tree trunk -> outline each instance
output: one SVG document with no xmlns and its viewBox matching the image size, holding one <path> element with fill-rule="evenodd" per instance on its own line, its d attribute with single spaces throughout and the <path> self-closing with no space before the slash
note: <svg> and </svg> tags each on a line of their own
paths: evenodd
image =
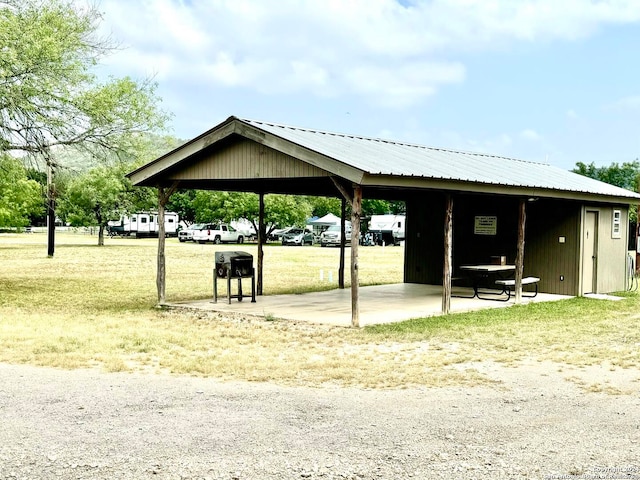
<svg viewBox="0 0 640 480">
<path fill-rule="evenodd" d="M 165 208 L 171 196 L 177 188 L 177 181 L 169 188 L 158 186 L 158 218 L 157 220 L 159 229 L 158 236 L 157 272 L 156 285 L 157 285 L 158 301 L 159 306 L 165 304 L 166 267 L 165 254 L 166 233 L 165 228 Z"/>
<path fill-rule="evenodd" d="M 351 221 L 352 225 L 351 234 L 351 279 L 352 313 L 352 327 L 359 327 L 359 287 L 358 264 L 358 253 L 360 226 L 362 203 L 362 189 L 360 185 L 355 185 L 353 199 Z"/>
<path fill-rule="evenodd" d="M 158 225 L 159 229 L 158 236 L 157 274 L 157 280 L 156 278 L 158 297 L 158 304 L 161 305 L 165 304 L 166 267 L 165 250 L 165 234 L 164 217 L 166 201 L 164 198 L 164 188 L 160 187 L 158 189 Z"/>
<path fill-rule="evenodd" d="M 98 246 L 104 246 L 104 226 L 101 222 L 99 225 L 98 238 Z"/>
<path fill-rule="evenodd" d="M 444 254 L 443 277 L 442 310 L 442 314 L 450 314 L 451 300 L 452 257 L 453 205 L 453 199 L 451 194 L 446 194 L 446 205 L 444 229 Z"/>
</svg>

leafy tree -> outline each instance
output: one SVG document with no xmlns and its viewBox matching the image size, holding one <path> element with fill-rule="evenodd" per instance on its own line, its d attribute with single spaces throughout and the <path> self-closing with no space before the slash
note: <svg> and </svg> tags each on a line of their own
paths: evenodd
<svg viewBox="0 0 640 480">
<path fill-rule="evenodd" d="M 126 137 L 133 133 L 161 127 L 166 117 L 157 110 L 156 85 L 148 81 L 140 83 L 128 78 L 111 78 L 107 83 L 100 83 L 91 71 L 113 47 L 96 36 L 100 14 L 96 6 L 81 9 L 72 0 L 0 0 L 0 71 L 0 141 L 4 150 L 21 150 L 39 154 L 57 145 L 90 145 L 112 149 L 115 137 Z"/>
<path fill-rule="evenodd" d="M 406 203 L 403 201 L 390 201 L 389 204 L 389 208 L 388 213 L 398 215 L 402 215 L 406 214 Z"/>
<path fill-rule="evenodd" d="M 44 210 L 44 206 L 39 183 L 27 177 L 27 171 L 19 160 L 0 154 L 0 227 L 23 227 L 30 224 L 30 215 L 40 215 Z"/>
<path fill-rule="evenodd" d="M 300 197 L 289 195 L 279 195 L 274 194 L 265 196 L 265 222 L 266 230 L 264 239 L 277 227 L 292 226 L 304 227 L 311 214 L 311 205 Z M 251 222 L 257 232 L 258 220 L 258 208 L 254 210 L 248 210 L 241 216 Z M 258 199 L 256 194 L 256 205 L 257 207 Z"/>
<path fill-rule="evenodd" d="M 341 215 L 341 199 L 333 197 L 325 197 L 309 196 L 304 198 L 311 206 L 311 216 L 323 217 L 329 213 L 339 216 Z"/>
<path fill-rule="evenodd" d="M 124 176 L 125 164 L 115 167 L 99 166 L 72 180 L 67 188 L 66 194 L 60 205 L 60 212 L 72 226 L 99 226 L 98 241 L 99 246 L 104 245 L 104 230 L 109 220 L 117 218 L 126 211 L 130 205 L 127 201 L 126 193 L 128 186 Z"/>
<path fill-rule="evenodd" d="M 632 162 L 623 162 L 621 166 L 618 162 L 613 162 L 610 166 L 600 167 L 596 167 L 594 163 L 586 164 L 582 162 L 577 162 L 573 172 L 636 192 L 639 192 L 640 180 L 640 161 L 636 160 Z M 637 205 L 631 205 L 629 213 L 629 219 L 632 224 L 637 224 Z"/>
<path fill-rule="evenodd" d="M 227 221 L 226 209 L 225 205 L 229 202 L 228 199 L 231 194 L 228 192 L 199 190 L 195 192 L 192 204 L 195 214 L 195 221 L 199 223 L 218 221 Z"/>
<path fill-rule="evenodd" d="M 640 162 L 636 160 L 632 162 L 625 162 L 621 165 L 616 162 L 607 167 L 596 167 L 593 162 L 587 165 L 582 162 L 577 162 L 573 172 L 636 192 L 638 191 L 640 171 Z"/>
<path fill-rule="evenodd" d="M 195 211 L 195 221 L 200 222 L 222 221 L 227 222 L 234 220 L 244 219 L 250 222 L 257 233 L 259 225 L 259 198 L 258 194 L 239 192 L 197 191 L 193 203 Z M 280 226 L 303 226 L 311 213 L 311 205 L 302 197 L 287 195 L 271 194 L 265 196 L 265 230 L 263 238 L 267 237 L 271 232 Z"/>
<path fill-rule="evenodd" d="M 114 47 L 97 36 L 100 14 L 96 6 L 81 7 L 74 0 L 0 0 L 0 112 L 0 152 L 17 150 L 29 153 L 37 160 L 43 160 L 49 169 L 55 169 L 60 163 L 57 157 L 61 147 L 73 147 L 94 152 L 105 151 L 125 152 L 138 141 L 140 133 L 160 130 L 168 118 L 158 107 L 160 102 L 156 95 L 156 84 L 148 80 L 140 82 L 127 77 L 100 82 L 92 70 Z M 54 193 L 50 186 L 48 194 L 52 216 Z M 49 255 L 53 255 L 53 246 L 49 244 Z"/>
<path fill-rule="evenodd" d="M 168 210 L 178 213 L 180 220 L 189 225 L 196 221 L 196 209 L 194 203 L 198 192 L 194 190 L 177 190 L 171 197 L 167 205 Z"/>
</svg>

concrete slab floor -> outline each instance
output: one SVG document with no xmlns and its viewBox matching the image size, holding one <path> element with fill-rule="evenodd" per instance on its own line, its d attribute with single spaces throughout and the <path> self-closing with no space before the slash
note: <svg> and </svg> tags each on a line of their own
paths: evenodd
<svg viewBox="0 0 640 480">
<path fill-rule="evenodd" d="M 343 326 L 351 326 L 351 289 L 347 288 L 300 294 L 274 295 L 265 295 L 257 297 L 257 301 L 252 304 L 250 295 L 242 300 L 232 299 L 230 305 L 226 296 L 218 298 L 218 302 L 214 304 L 212 298 L 189 302 L 169 303 L 168 307 L 188 308 L 225 313 L 243 314 L 250 316 Z M 398 284 L 359 287 L 359 300 L 360 326 L 397 322 L 411 319 L 440 315 L 442 306 L 442 286 L 402 283 Z M 514 305 L 513 297 L 507 302 L 457 297 L 451 298 L 451 312 L 456 313 L 491 308 L 502 308 Z M 522 303 L 560 300 L 572 297 L 540 293 L 535 298 L 523 298 Z M 453 295 L 472 295 L 472 289 L 454 288 Z"/>
</svg>

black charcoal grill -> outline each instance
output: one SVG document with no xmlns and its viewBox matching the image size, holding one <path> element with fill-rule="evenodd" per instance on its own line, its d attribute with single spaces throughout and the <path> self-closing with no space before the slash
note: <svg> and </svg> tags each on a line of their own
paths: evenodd
<svg viewBox="0 0 640 480">
<path fill-rule="evenodd" d="M 221 251 L 215 253 L 215 265 L 213 274 L 214 286 L 214 302 L 217 302 L 217 282 L 218 278 L 223 278 L 227 280 L 227 290 L 228 302 L 231 303 L 231 298 L 237 298 L 240 302 L 243 298 L 242 287 L 242 278 L 251 278 L 252 288 L 252 302 L 255 302 L 255 277 L 253 263 L 253 256 L 247 252 L 235 251 Z M 237 295 L 232 295 L 231 290 L 231 279 L 238 279 L 238 291 Z"/>
</svg>

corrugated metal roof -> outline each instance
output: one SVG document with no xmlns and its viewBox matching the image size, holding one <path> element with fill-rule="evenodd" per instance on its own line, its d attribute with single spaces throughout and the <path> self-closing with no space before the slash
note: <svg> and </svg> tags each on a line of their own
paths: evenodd
<svg viewBox="0 0 640 480">
<path fill-rule="evenodd" d="M 279 137 L 351 166 L 371 175 L 384 175 L 470 182 L 482 184 L 576 192 L 634 199 L 640 199 L 639 194 L 550 165 L 500 156 L 435 148 L 380 139 L 326 132 L 247 119 L 238 120 Z"/>
</svg>

